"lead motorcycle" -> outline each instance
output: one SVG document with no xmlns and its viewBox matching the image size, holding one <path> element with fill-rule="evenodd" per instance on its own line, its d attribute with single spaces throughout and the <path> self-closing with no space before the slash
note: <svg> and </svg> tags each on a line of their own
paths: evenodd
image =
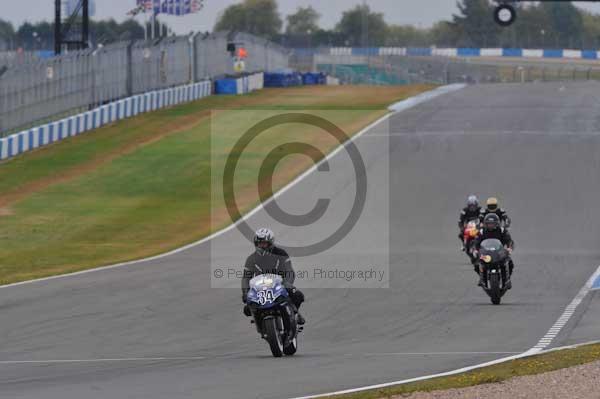
<svg viewBox="0 0 600 399">
<path fill-rule="evenodd" d="M 479 252 L 480 266 L 480 271 L 485 274 L 486 285 L 482 288 L 488 295 L 494 305 L 499 305 L 502 297 L 507 292 L 507 270 L 508 252 L 499 239 L 486 239 L 481 243 Z"/>
<path fill-rule="evenodd" d="M 254 318 L 251 322 L 255 324 L 258 332 L 269 344 L 273 356 L 278 357 L 295 354 L 297 350 L 297 335 L 303 328 L 297 324 L 296 313 L 288 292 L 283 283 L 282 277 L 274 274 L 264 274 L 252 278 L 249 284 L 250 288 L 247 298 L 247 304 Z"/>
</svg>

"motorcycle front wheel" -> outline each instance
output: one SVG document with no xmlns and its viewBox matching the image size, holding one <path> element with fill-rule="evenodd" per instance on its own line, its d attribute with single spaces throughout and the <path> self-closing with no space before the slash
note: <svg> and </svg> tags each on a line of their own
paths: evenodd
<svg viewBox="0 0 600 399">
<path fill-rule="evenodd" d="M 267 343 L 268 341 L 273 357 L 282 357 L 284 349 L 281 333 L 280 335 L 278 327 L 277 319 L 273 317 L 269 317 L 264 320 L 263 325 L 264 330 L 266 337 Z"/>
<path fill-rule="evenodd" d="M 489 281 L 490 291 L 489 291 L 492 304 L 497 305 L 499 305 L 501 301 L 500 286 L 500 277 L 498 273 L 494 273 L 489 275 Z"/>
</svg>

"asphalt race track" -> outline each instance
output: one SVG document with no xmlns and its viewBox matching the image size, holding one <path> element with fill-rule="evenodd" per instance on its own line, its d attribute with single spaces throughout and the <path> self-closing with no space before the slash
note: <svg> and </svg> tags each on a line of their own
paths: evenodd
<svg viewBox="0 0 600 399">
<path fill-rule="evenodd" d="M 308 300 L 302 310 L 308 321 L 300 338 L 298 355 L 275 360 L 241 310 L 239 289 L 211 288 L 211 263 L 240 265 L 252 248 L 235 228 L 211 241 L 161 259 L 113 269 L 0 289 L 0 397 L 33 399 L 128 398 L 284 398 L 338 390 L 442 372 L 526 351 L 538 343 L 600 263 L 600 191 L 597 186 L 600 173 L 600 83 L 587 82 L 569 84 L 477 85 L 449 94 L 393 116 L 355 141 L 367 168 L 368 186 L 367 201 L 359 222 L 347 237 L 320 258 L 294 260 L 297 268 L 315 261 L 343 264 L 389 262 L 390 288 L 304 288 Z M 476 284 L 476 276 L 459 248 L 455 227 L 459 208 L 469 193 L 498 196 L 513 218 L 513 234 L 516 242 L 514 288 L 504 297 L 502 306 L 493 306 Z M 306 213 L 320 196 L 333 199 L 325 216 L 312 226 L 297 228 L 272 224 L 280 242 L 294 244 L 321 239 L 346 217 L 354 197 L 354 173 L 344 152 L 330 161 L 330 172 L 315 172 L 278 198 L 277 203 L 290 213 Z M 567 343 L 585 308 L 591 304 L 587 299 L 551 346 Z M 598 330 L 588 324 L 577 334 L 578 340 L 598 339 Z M 270 221 L 262 210 L 248 221 L 253 228 Z"/>
</svg>

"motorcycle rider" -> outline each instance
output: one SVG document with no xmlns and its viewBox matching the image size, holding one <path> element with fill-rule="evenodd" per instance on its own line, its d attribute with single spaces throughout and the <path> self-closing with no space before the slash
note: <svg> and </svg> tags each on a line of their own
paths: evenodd
<svg viewBox="0 0 600 399">
<path fill-rule="evenodd" d="M 475 254 L 478 255 L 480 248 L 482 242 L 487 239 L 499 239 L 508 252 L 507 262 L 509 267 L 509 275 L 506 284 L 506 288 L 508 289 L 512 288 L 512 284 L 510 278 L 512 275 L 514 267 L 513 261 L 510 255 L 514 248 L 514 242 L 509 232 L 501 226 L 500 219 L 496 213 L 491 213 L 486 215 L 483 222 L 483 226 L 478 237 L 475 240 L 474 247 L 475 245 Z M 480 279 L 477 286 L 485 287 L 487 285 L 485 273 L 484 274 L 481 269 L 480 274 Z"/>
<path fill-rule="evenodd" d="M 502 224 L 505 229 L 509 228 L 511 224 L 511 220 L 504 209 L 500 208 L 498 203 L 498 199 L 495 197 L 489 197 L 486 201 L 486 208 L 481 211 L 480 218 L 481 223 L 487 215 L 492 213 L 497 215 Z"/>
<path fill-rule="evenodd" d="M 458 236 L 461 243 L 461 250 L 465 252 L 464 237 L 464 230 L 467 223 L 471 220 L 475 219 L 479 219 L 480 215 L 482 211 L 478 198 L 474 195 L 470 195 L 467 199 L 467 205 L 462 210 L 460 214 L 458 223 L 459 231 Z"/>
<path fill-rule="evenodd" d="M 295 273 L 292 267 L 291 261 L 286 251 L 274 245 L 275 238 L 273 232 L 267 228 L 260 228 L 255 233 L 254 240 L 255 251 L 246 258 L 241 286 L 242 290 L 242 300 L 245 305 L 247 301 L 247 295 L 250 287 L 249 283 L 252 278 L 258 275 L 265 274 L 275 274 L 280 275 L 289 294 L 297 316 L 297 323 L 301 325 L 305 324 L 305 320 L 298 310 L 300 306 L 304 301 L 304 297 L 303 293 L 294 287 Z M 246 316 L 252 316 L 249 308 L 246 304 L 243 311 Z"/>
</svg>

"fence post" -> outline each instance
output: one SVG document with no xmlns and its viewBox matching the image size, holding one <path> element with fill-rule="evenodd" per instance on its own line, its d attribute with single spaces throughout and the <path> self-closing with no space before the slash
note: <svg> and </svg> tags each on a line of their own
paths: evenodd
<svg viewBox="0 0 600 399">
<path fill-rule="evenodd" d="M 133 96 L 133 66 L 132 53 L 133 41 L 130 41 L 126 47 L 126 61 L 127 65 L 126 80 L 126 90 L 127 96 Z"/>
<path fill-rule="evenodd" d="M 191 33 L 189 40 L 190 46 L 190 69 L 191 67 L 190 74 L 190 83 L 194 83 L 198 81 L 197 70 L 197 56 L 198 56 L 197 52 L 196 41 L 198 36 L 201 32 Z"/>
</svg>

